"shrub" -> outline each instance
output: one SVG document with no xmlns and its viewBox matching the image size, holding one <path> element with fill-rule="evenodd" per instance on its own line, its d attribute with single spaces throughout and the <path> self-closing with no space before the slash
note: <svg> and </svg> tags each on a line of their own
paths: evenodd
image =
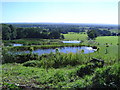
<svg viewBox="0 0 120 90">
<path fill-rule="evenodd" d="M 16 59 L 15 55 L 14 55 L 10 53 L 8 53 L 8 49 L 2 49 L 2 63 L 8 63 L 15 62 L 15 57 Z"/>
<path fill-rule="evenodd" d="M 3 57 L 2 58 L 2 63 L 13 63 L 11 62 L 23 63 L 30 60 L 38 60 L 39 58 L 38 54 L 34 54 L 30 53 L 26 54 L 28 53 L 22 54 L 15 54 L 9 53 L 8 49 L 3 49 L 2 52 Z"/>
<path fill-rule="evenodd" d="M 93 49 L 97 49 L 97 46 L 92 46 Z"/>
<path fill-rule="evenodd" d="M 82 76 L 88 75 L 93 73 L 95 68 L 93 64 L 91 63 L 86 65 L 82 65 L 78 67 L 77 66 L 76 74 L 80 77 L 84 77 Z"/>
<path fill-rule="evenodd" d="M 92 87 L 94 88 L 98 87 L 96 88 L 115 88 L 120 89 L 120 63 L 117 63 L 111 66 L 108 66 L 100 69 L 98 68 L 95 72 L 95 76 L 93 78 L 93 82 Z"/>
<path fill-rule="evenodd" d="M 16 55 L 16 56 L 15 60 L 16 58 L 15 62 L 19 63 L 23 63 L 30 60 L 38 60 L 39 58 L 38 54 L 33 54 L 30 53 L 26 54 L 22 54 Z"/>
<path fill-rule="evenodd" d="M 41 60 L 43 66 L 46 67 L 44 66 L 49 67 L 55 67 L 53 68 L 66 67 L 68 65 L 74 66 L 82 63 L 82 60 L 79 60 L 82 58 L 78 58 L 82 56 L 81 55 L 77 53 L 76 54 L 72 53 L 66 53 L 68 54 L 62 53 L 57 53 L 53 54 L 55 53 L 51 53 L 49 54 L 44 54 L 40 56 L 40 60 Z"/>
<path fill-rule="evenodd" d="M 88 62 L 90 63 L 84 64 L 82 65 L 77 67 L 76 72 L 76 74 L 80 77 L 82 77 L 86 75 L 90 75 L 90 74 L 94 73 L 94 72 L 96 68 L 100 68 L 99 64 L 98 66 L 99 63 L 97 63 L 97 64 L 93 62 Z"/>
<path fill-rule="evenodd" d="M 33 61 L 28 61 L 24 63 L 23 62 L 23 66 L 27 66 L 36 67 L 40 67 L 41 65 L 40 61 L 36 60 L 31 60 Z"/>
</svg>

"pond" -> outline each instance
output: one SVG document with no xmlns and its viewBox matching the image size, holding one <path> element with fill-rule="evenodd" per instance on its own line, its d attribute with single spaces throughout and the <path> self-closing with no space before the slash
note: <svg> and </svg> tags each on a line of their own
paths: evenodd
<svg viewBox="0 0 120 90">
<path fill-rule="evenodd" d="M 87 47 L 83 46 L 81 47 L 62 47 L 58 48 L 59 52 L 67 53 L 71 52 L 74 53 L 81 52 L 79 51 L 84 50 L 84 54 L 91 53 L 92 53 L 97 50 L 92 48 L 93 47 Z M 47 53 L 51 53 L 51 52 L 55 53 L 56 49 L 38 49 L 31 52 L 34 53 L 38 53 L 36 54 L 41 55 Z M 18 51 L 14 52 L 16 51 L 12 51 L 9 53 L 19 54 L 26 53 L 30 53 L 30 51 Z"/>
<path fill-rule="evenodd" d="M 13 44 L 13 46 L 23 46 L 23 44 Z"/>
<path fill-rule="evenodd" d="M 82 41 L 61 41 L 64 43 L 80 43 Z"/>
<path fill-rule="evenodd" d="M 8 47 L 11 46 L 23 46 L 23 44 L 11 43 L 7 43 L 5 44 L 3 45 Z"/>
</svg>

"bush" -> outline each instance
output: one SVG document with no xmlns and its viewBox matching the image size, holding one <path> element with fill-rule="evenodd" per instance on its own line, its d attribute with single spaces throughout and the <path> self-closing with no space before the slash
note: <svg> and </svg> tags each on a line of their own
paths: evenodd
<svg viewBox="0 0 120 90">
<path fill-rule="evenodd" d="M 117 63 L 111 66 L 108 66 L 100 69 L 98 68 L 95 72 L 95 76 L 93 78 L 93 83 L 92 87 L 94 88 L 98 87 L 96 88 L 115 88 L 120 89 L 120 63 Z"/>
<path fill-rule="evenodd" d="M 97 49 L 97 46 L 92 46 L 93 49 Z"/>
<path fill-rule="evenodd" d="M 15 62 L 19 63 L 23 63 L 30 60 L 38 60 L 39 58 L 38 54 L 33 54 L 30 53 L 26 54 L 22 54 L 16 55 L 16 56 L 15 60 L 16 58 Z"/>
<path fill-rule="evenodd" d="M 15 57 L 16 59 L 15 55 L 14 55 L 10 53 L 8 53 L 8 49 L 2 49 L 2 61 L 3 65 L 5 63 L 10 63 L 15 62 Z"/>
<path fill-rule="evenodd" d="M 27 66 L 36 67 L 40 67 L 41 65 L 40 61 L 36 60 L 31 60 L 33 61 L 28 61 L 24 63 L 23 62 L 23 66 Z"/>
<path fill-rule="evenodd" d="M 11 62 L 23 63 L 30 60 L 38 60 L 39 58 L 38 54 L 34 54 L 30 53 L 26 54 L 27 53 L 23 54 L 15 54 L 9 53 L 8 49 L 3 49 L 2 52 L 3 57 L 2 58 L 2 63 L 13 63 Z"/>
<path fill-rule="evenodd" d="M 46 65 L 46 67 L 55 67 L 53 68 L 66 67 L 68 65 L 74 66 L 80 64 L 82 64 L 82 60 L 81 59 L 83 58 L 79 58 L 83 56 L 77 53 L 76 54 L 72 53 L 66 53 L 68 54 L 62 53 L 57 53 L 53 54 L 55 53 L 49 53 L 51 54 L 46 54 L 45 56 L 45 54 L 40 56 L 40 60 L 41 60 L 43 66 Z"/>
<path fill-rule="evenodd" d="M 79 77 L 82 77 L 86 75 L 90 75 L 90 74 L 94 73 L 95 69 L 99 66 L 97 66 L 93 63 L 87 63 L 86 65 L 84 64 L 78 67 L 77 66 L 76 73 Z"/>
</svg>

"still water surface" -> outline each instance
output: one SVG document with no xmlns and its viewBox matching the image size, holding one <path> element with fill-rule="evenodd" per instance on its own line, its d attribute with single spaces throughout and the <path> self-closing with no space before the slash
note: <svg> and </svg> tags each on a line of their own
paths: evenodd
<svg viewBox="0 0 120 90">
<path fill-rule="evenodd" d="M 84 46 L 80 47 L 62 47 L 58 48 L 59 50 L 59 52 L 67 53 L 71 52 L 74 53 L 81 52 L 79 51 L 84 50 L 84 54 L 90 53 L 94 53 L 92 52 L 96 51 L 96 49 L 92 49 L 92 47 L 89 47 Z M 55 53 L 56 49 L 35 49 L 37 50 L 33 50 L 32 53 L 38 53 L 36 54 L 41 55 L 47 53 L 51 53 L 51 52 Z M 30 51 L 10 51 L 10 53 L 19 54 L 26 53 L 30 53 Z"/>
<path fill-rule="evenodd" d="M 80 43 L 82 41 L 61 41 L 64 43 Z"/>
</svg>

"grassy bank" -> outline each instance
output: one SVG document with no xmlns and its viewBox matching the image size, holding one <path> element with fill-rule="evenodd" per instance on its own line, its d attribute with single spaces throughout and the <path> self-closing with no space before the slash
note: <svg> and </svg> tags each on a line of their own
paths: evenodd
<svg viewBox="0 0 120 90">
<path fill-rule="evenodd" d="M 10 43 L 14 43 L 26 45 L 45 45 L 56 44 L 60 43 L 60 40 L 58 39 L 42 39 L 34 38 L 30 38 L 28 39 L 23 39 L 9 40 L 3 40 L 3 43 L 6 45 L 10 45 Z"/>
<path fill-rule="evenodd" d="M 115 61 L 119 60 L 118 59 L 118 47 L 119 45 L 118 40 L 118 36 L 100 36 L 98 37 L 94 40 L 87 40 L 87 35 L 85 34 L 69 34 L 71 33 L 63 35 L 65 36 L 65 39 L 72 40 L 77 40 L 78 37 L 80 41 L 81 40 L 85 41 L 81 44 L 86 45 L 90 46 L 88 45 L 95 46 L 99 47 L 99 51 L 96 52 L 91 54 L 91 57 L 94 57 L 99 58 L 105 60 L 107 61 L 105 62 L 109 62 L 114 63 L 110 61 L 112 60 Z M 108 47 L 106 45 L 107 43 Z"/>
<path fill-rule="evenodd" d="M 34 45 L 30 46 L 32 45 L 22 46 L 16 46 L 4 47 L 5 48 L 6 48 L 9 50 L 21 51 L 19 50 L 23 51 L 26 50 L 30 50 L 30 48 L 33 48 L 33 50 L 40 49 L 47 49 L 51 48 L 64 47 L 76 47 L 87 46 L 91 46 L 89 45 L 84 45 L 80 43 L 78 44 L 57 44 L 53 45 L 55 44 L 51 45 Z"/>
</svg>

